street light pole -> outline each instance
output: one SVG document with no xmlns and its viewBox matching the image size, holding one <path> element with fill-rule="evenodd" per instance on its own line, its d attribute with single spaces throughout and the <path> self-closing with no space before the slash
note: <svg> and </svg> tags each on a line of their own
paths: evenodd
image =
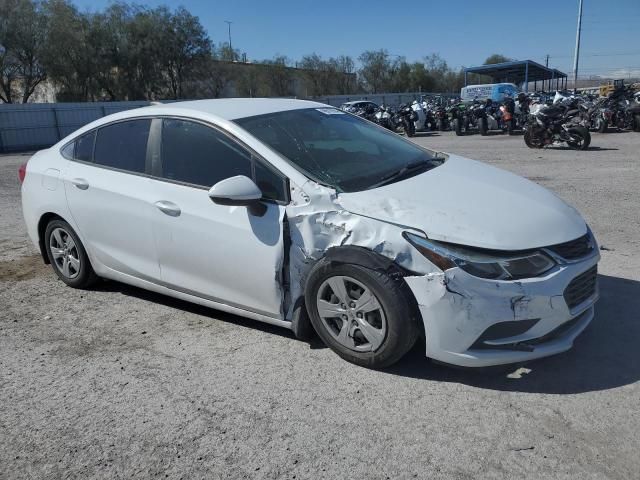
<svg viewBox="0 0 640 480">
<path fill-rule="evenodd" d="M 231 35 L 231 24 L 234 22 L 225 20 L 224 22 L 228 24 L 228 29 L 229 47 L 230 51 L 233 52 L 232 48 Z"/>
<path fill-rule="evenodd" d="M 576 37 L 576 42 L 574 58 L 574 66 L 573 70 L 574 84 L 574 92 L 577 88 L 578 67 L 579 59 L 580 40 L 581 34 L 582 10 L 583 4 L 583 0 L 579 0 L 579 4 L 578 19 Z"/>
</svg>

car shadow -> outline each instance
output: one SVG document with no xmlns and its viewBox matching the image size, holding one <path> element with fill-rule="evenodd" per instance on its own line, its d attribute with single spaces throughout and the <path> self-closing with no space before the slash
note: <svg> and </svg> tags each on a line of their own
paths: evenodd
<svg viewBox="0 0 640 480">
<path fill-rule="evenodd" d="M 263 322 L 218 310 L 140 288 L 115 281 L 105 280 L 93 287 L 93 290 L 105 292 L 115 292 L 129 297 L 133 297 L 145 301 L 155 303 L 179 310 L 244 327 L 283 337 L 288 337 L 294 340 L 295 338 L 293 334 L 290 330 Z"/>
<path fill-rule="evenodd" d="M 460 369 L 435 363 L 424 357 L 424 344 L 418 345 L 402 360 L 385 371 L 389 374 L 427 380 L 459 383 L 480 388 L 504 391 L 555 394 L 571 394 L 611 389 L 640 381 L 640 350 L 637 344 L 640 334 L 640 282 L 599 274 L 600 298 L 596 306 L 595 318 L 589 326 L 575 341 L 572 349 L 562 354 L 518 365 L 495 367 L 487 369 Z"/>
</svg>

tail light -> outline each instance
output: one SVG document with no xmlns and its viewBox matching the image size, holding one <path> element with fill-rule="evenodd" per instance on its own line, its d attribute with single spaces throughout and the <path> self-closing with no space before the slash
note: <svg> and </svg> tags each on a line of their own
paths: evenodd
<svg viewBox="0 0 640 480">
<path fill-rule="evenodd" d="M 20 183 L 23 183 L 26 176 L 27 163 L 25 163 L 21 165 L 18 170 L 18 177 L 20 181 Z"/>
</svg>

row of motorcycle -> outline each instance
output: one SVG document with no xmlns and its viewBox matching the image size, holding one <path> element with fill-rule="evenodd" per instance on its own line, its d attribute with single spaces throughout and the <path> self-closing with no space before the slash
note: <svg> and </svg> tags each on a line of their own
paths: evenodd
<svg viewBox="0 0 640 480">
<path fill-rule="evenodd" d="M 611 127 L 621 130 L 640 131 L 640 93 L 627 87 L 615 91 L 607 97 L 601 98 L 592 95 L 572 94 L 567 92 L 519 94 L 516 98 L 507 97 L 500 103 L 487 99 L 468 102 L 456 101 L 445 103 L 442 98 L 430 99 L 424 97 L 411 103 L 402 104 L 395 108 L 364 101 L 342 105 L 344 109 L 396 132 L 400 131 L 412 138 L 418 131 L 453 130 L 458 136 L 476 133 L 487 136 L 491 131 L 512 134 L 519 130 L 524 132 L 525 143 L 531 148 L 541 148 L 547 145 L 563 142 L 572 148 L 587 149 L 590 143 L 590 129 L 604 133 Z"/>
</svg>

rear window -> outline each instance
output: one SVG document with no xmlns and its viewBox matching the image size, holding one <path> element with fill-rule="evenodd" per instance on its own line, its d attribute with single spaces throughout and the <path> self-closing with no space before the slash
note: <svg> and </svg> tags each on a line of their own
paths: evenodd
<svg viewBox="0 0 640 480">
<path fill-rule="evenodd" d="M 139 173 L 145 173 L 147 143 L 151 119 L 140 119 L 115 123 L 98 129 L 95 142 L 94 157 L 94 163 L 104 166 Z"/>
</svg>

